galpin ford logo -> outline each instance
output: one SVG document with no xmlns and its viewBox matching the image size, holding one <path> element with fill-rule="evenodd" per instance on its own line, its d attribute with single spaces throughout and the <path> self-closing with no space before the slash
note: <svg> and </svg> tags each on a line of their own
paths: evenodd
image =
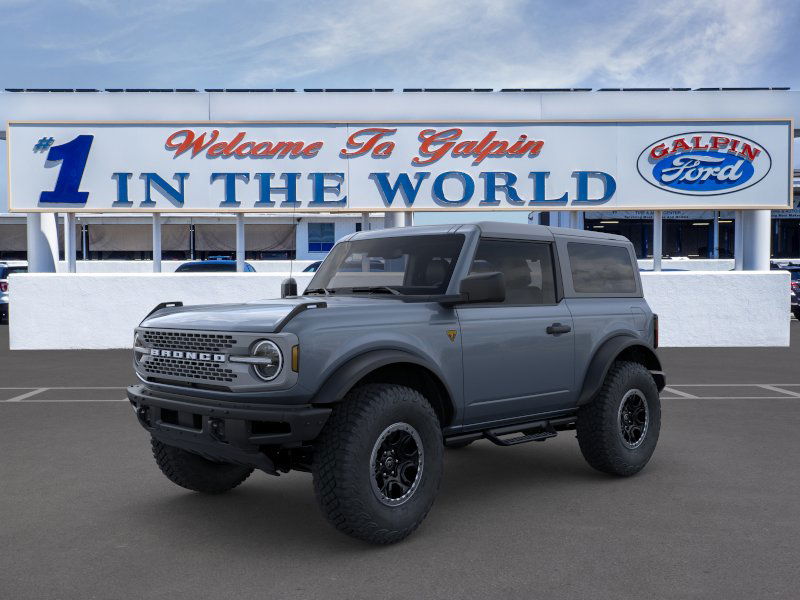
<svg viewBox="0 0 800 600">
<path fill-rule="evenodd" d="M 637 165 L 640 175 L 650 184 L 662 190 L 680 194 L 701 196 L 726 194 L 752 186 L 765 177 L 771 168 L 771 159 L 766 149 L 752 140 L 734 134 L 717 132 L 689 132 L 662 139 L 649 146 L 640 154 Z"/>
</svg>

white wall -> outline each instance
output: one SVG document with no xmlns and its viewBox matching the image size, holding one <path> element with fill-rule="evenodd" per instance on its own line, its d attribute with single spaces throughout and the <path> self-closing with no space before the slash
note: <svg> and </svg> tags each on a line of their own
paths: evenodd
<svg viewBox="0 0 800 600">
<path fill-rule="evenodd" d="M 87 261 L 77 260 L 76 265 L 76 273 L 153 273 L 152 261 L 148 260 L 93 260 Z M 291 269 L 293 273 L 300 273 L 306 267 L 316 261 L 308 259 L 308 260 L 246 260 L 258 272 L 270 273 L 275 272 L 289 272 L 291 263 Z M 172 273 L 179 265 L 192 261 L 186 260 L 163 260 L 162 265 L 162 273 Z M 59 261 L 57 268 L 57 273 L 67 273 L 66 261 Z"/>
<path fill-rule="evenodd" d="M 279 297 L 280 284 L 288 273 L 222 274 L 32 274 L 11 276 L 12 300 L 10 326 L 11 349 L 94 349 L 131 347 L 133 329 L 154 306 L 163 301 L 182 301 L 186 304 L 240 302 Z M 789 272 L 740 272 L 682 272 L 642 273 L 645 295 L 653 310 L 660 315 L 661 346 L 789 346 Z M 295 274 L 300 292 L 308 284 L 311 276 Z"/>
<path fill-rule="evenodd" d="M 98 349 L 131 347 L 133 330 L 152 308 L 163 301 L 181 301 L 188 305 L 195 304 L 233 303 L 280 297 L 280 285 L 289 273 L 205 274 L 38 274 L 12 275 L 9 281 L 12 299 L 10 325 L 10 349 Z M 311 274 L 294 274 L 300 293 L 304 290 L 311 278 Z"/>
<path fill-rule="evenodd" d="M 670 259 L 664 258 L 662 261 L 662 271 L 733 271 L 735 264 L 734 259 Z M 653 266 L 653 259 L 638 259 L 639 269 L 643 271 L 652 270 Z"/>
<path fill-rule="evenodd" d="M 641 272 L 645 297 L 654 312 L 659 315 L 661 345 L 687 347 L 789 346 L 790 300 L 790 275 L 787 271 L 675 272 Z"/>
</svg>

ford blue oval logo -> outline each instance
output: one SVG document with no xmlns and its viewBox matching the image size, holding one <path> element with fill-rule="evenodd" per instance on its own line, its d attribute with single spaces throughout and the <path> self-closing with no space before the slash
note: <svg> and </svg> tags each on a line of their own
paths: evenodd
<svg viewBox="0 0 800 600">
<path fill-rule="evenodd" d="M 771 166 L 771 159 L 765 148 L 752 140 L 734 134 L 719 132 L 688 132 L 662 139 L 645 148 L 638 160 L 638 169 L 641 176 L 652 185 L 663 190 L 681 194 L 696 195 L 718 195 L 740 190 L 755 184 L 766 176 Z"/>
</svg>

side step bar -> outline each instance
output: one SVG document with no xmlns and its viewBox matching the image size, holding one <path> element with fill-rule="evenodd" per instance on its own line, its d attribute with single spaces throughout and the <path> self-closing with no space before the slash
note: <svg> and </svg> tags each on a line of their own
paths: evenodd
<svg viewBox="0 0 800 600">
<path fill-rule="evenodd" d="M 571 429 L 577 417 L 571 416 L 528 422 L 480 431 L 467 433 L 446 438 L 445 446 L 452 444 L 457 445 L 463 442 L 469 442 L 484 438 L 499 446 L 510 446 L 533 441 L 542 441 L 557 436 L 558 430 Z M 501 437 L 513 433 L 521 434 L 513 437 Z"/>
</svg>

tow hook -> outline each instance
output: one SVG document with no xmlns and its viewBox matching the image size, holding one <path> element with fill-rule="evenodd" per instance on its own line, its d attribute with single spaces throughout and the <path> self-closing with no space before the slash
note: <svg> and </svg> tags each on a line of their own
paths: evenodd
<svg viewBox="0 0 800 600">
<path fill-rule="evenodd" d="M 141 424 L 148 427 L 150 426 L 150 414 L 149 407 L 145 406 L 140 406 L 135 409 L 136 415 Z"/>
<path fill-rule="evenodd" d="M 209 430 L 211 437 L 218 441 L 223 442 L 225 441 L 225 429 L 224 420 L 217 418 L 209 418 L 208 420 Z"/>
</svg>

